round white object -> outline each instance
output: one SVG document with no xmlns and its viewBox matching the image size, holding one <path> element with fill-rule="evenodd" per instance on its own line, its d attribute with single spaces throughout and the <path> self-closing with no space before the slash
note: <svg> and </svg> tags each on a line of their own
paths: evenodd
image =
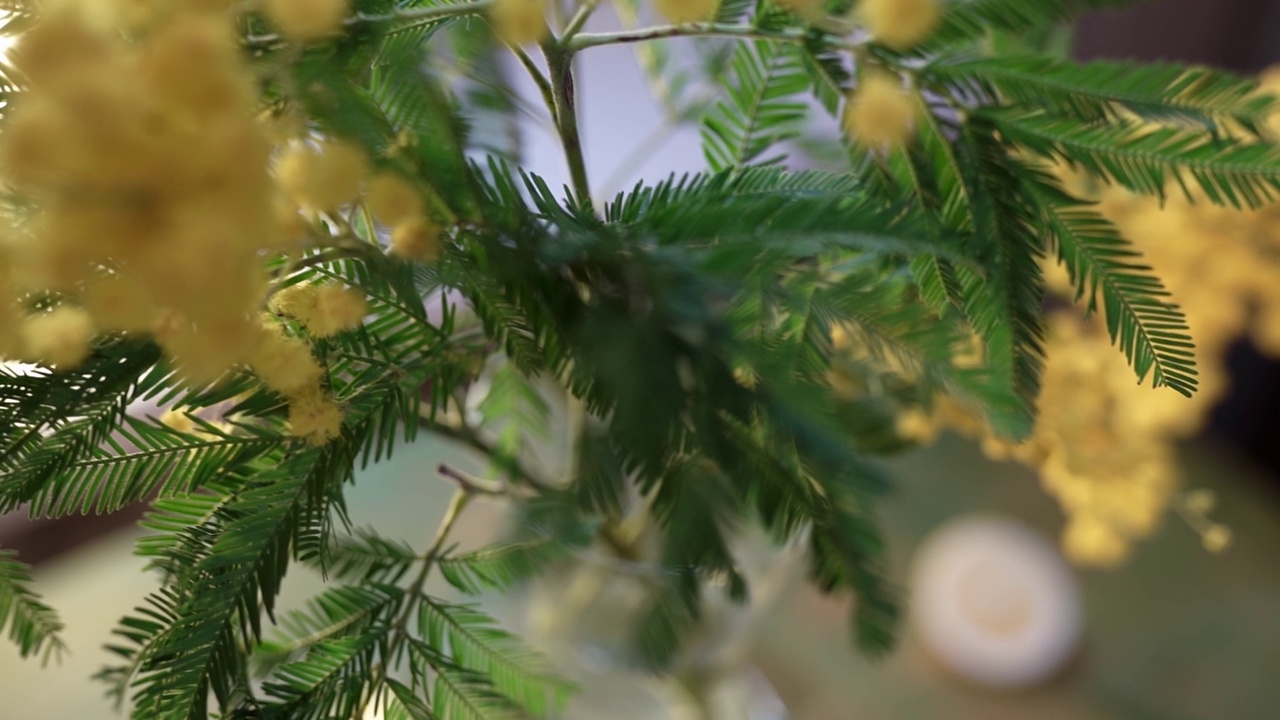
<svg viewBox="0 0 1280 720">
<path fill-rule="evenodd" d="M 1069 661 L 1079 641 L 1082 627 L 1082 603 L 1076 579 L 1056 548 L 1038 534 L 1014 522 L 998 518 L 976 517 L 956 521 L 937 530 L 918 549 L 912 572 L 911 614 L 915 629 L 929 653 L 954 673 L 981 686 L 996 688 L 1022 688 L 1048 680 Z"/>
</svg>

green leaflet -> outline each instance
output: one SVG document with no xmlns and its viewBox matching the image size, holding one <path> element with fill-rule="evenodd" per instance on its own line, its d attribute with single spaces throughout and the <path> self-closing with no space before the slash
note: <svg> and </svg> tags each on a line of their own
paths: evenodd
<svg viewBox="0 0 1280 720">
<path fill-rule="evenodd" d="M 30 498 L 29 513 L 54 517 L 68 514 L 113 512 L 128 504 L 148 499 L 157 493 L 162 497 L 188 494 L 229 473 L 238 472 L 280 447 L 287 439 L 271 431 L 246 429 L 246 435 L 229 435 L 207 424 L 203 429 L 207 436 L 188 435 L 144 420 L 124 418 L 116 428 L 116 435 L 88 452 L 85 457 L 61 468 L 57 476 Z M 0 476 L 0 482 L 19 480 L 21 472 L 12 477 Z"/>
<path fill-rule="evenodd" d="M 58 373 L 41 370 L 33 374 L 21 374 L 7 368 L 0 372 L 0 394 L 6 401 L 0 405 L 0 512 L 9 511 L 58 483 L 60 474 L 67 466 L 86 455 L 107 438 L 123 416 L 129 402 L 144 395 L 160 379 L 150 371 L 159 358 L 158 348 L 151 344 L 132 340 L 106 343 L 76 370 Z"/>
<path fill-rule="evenodd" d="M 43 663 L 47 663 L 51 657 L 59 660 L 66 648 L 59 636 L 63 624 L 54 610 L 43 603 L 29 587 L 32 581 L 28 566 L 18 560 L 16 552 L 0 548 L 0 631 L 7 627 L 10 640 L 15 644 L 24 658 L 39 654 Z"/>
<path fill-rule="evenodd" d="M 447 646 L 449 655 L 447 664 L 437 670 L 436 699 L 437 713 L 444 717 L 466 717 L 470 711 L 477 717 L 492 717 L 485 708 L 490 708 L 500 716 L 519 708 L 536 717 L 544 717 L 563 708 L 570 685 L 555 677 L 547 660 L 525 646 L 514 636 L 498 627 L 492 618 L 472 607 L 446 604 L 431 598 L 424 598 L 419 606 L 417 620 L 419 633 L 434 654 Z"/>
<path fill-rule="evenodd" d="M 1169 64 L 1141 64 L 1129 62 L 1096 61 L 1084 64 L 1074 64 L 1046 58 L 1028 57 L 1004 57 L 956 61 L 948 59 L 933 63 L 924 72 L 925 81 L 979 91 L 1024 108 L 1036 107 L 1087 122 L 1117 120 L 1122 109 L 1150 119 L 1199 123 L 1213 130 L 1222 119 L 1230 119 L 1257 134 L 1260 124 L 1273 110 L 1274 100 L 1257 93 L 1257 81 L 1206 68 Z"/>
<path fill-rule="evenodd" d="M 309 470 L 318 462 L 318 453 L 311 453 L 307 460 L 281 465 L 281 473 L 262 485 L 242 493 L 221 512 L 224 524 L 194 568 L 194 577 L 184 583 L 183 592 L 171 605 L 172 622 L 137 650 L 139 660 L 135 714 L 167 720 L 204 719 L 210 691 L 223 704 L 229 702 L 243 662 L 236 649 L 237 629 L 256 635 L 260 632 L 260 605 L 270 612 L 297 536 L 307 491 Z"/>
<path fill-rule="evenodd" d="M 971 153 L 976 177 L 971 180 L 970 197 L 980 198 L 974 208 L 978 237 L 983 238 L 986 267 L 990 269 L 986 277 L 962 270 L 960 276 L 967 317 L 985 341 L 985 362 L 999 388 L 1013 392 L 1022 402 L 1022 421 L 1009 424 L 1014 437 L 1029 433 L 1042 363 L 1042 302 L 1046 290 L 1038 262 L 1045 249 L 1038 232 L 1034 207 L 1027 200 L 1022 178 L 1008 152 L 994 137 L 991 127 L 973 118 L 965 125 L 965 149 Z"/>
<path fill-rule="evenodd" d="M 462 554 L 445 557 L 438 562 L 439 569 L 448 582 L 460 591 L 470 594 L 478 594 L 487 590 L 506 590 L 520 583 L 531 579 L 554 562 L 568 557 L 572 546 L 558 538 L 546 537 L 534 537 L 527 539 L 499 544 Z"/>
<path fill-rule="evenodd" d="M 796 98 L 809 89 L 810 82 L 803 56 L 794 46 L 765 41 L 740 43 L 737 47 L 730 62 L 731 76 L 727 89 L 728 98 L 714 106 L 703 118 L 702 136 L 704 151 L 709 166 L 713 171 L 738 170 L 753 162 L 768 164 L 781 162 L 782 156 L 759 159 L 774 146 L 799 134 L 807 106 Z"/>
<path fill-rule="evenodd" d="M 1088 205 L 1063 193 L 1052 179 L 1045 177 L 1033 187 L 1033 193 L 1053 238 L 1059 260 L 1066 268 L 1076 288 L 1076 302 L 1084 300 L 1089 313 L 1097 310 L 1099 295 L 1111 341 L 1123 351 L 1141 382 L 1150 374 L 1154 387 L 1167 386 L 1185 395 L 1191 395 L 1197 386 L 1193 347 L 1185 318 L 1177 307 L 1169 302 L 1169 294 L 1150 269 L 1140 263 L 1141 256 L 1111 222 L 1089 209 Z"/>
<path fill-rule="evenodd" d="M 918 50 L 923 53 L 937 52 L 982 39 L 993 29 L 1016 34 L 1073 19 L 1088 11 L 1129 5 L 1133 0 L 953 0 L 943 4 L 941 21 L 930 37 Z"/>
<path fill-rule="evenodd" d="M 369 692 L 368 683 L 373 673 L 375 650 L 383 634 L 379 630 L 356 636 L 322 639 L 311 646 L 306 658 L 280 667 L 264 686 L 264 692 L 277 699 L 279 703 L 263 704 L 262 711 L 265 716 L 305 720 L 334 717 L 350 717 L 364 706 Z"/>
<path fill-rule="evenodd" d="M 1179 187 L 1193 201 L 1192 187 L 1197 187 L 1211 203 L 1236 207 L 1256 208 L 1275 199 L 1280 189 L 1280 149 L 1271 144 L 1216 138 L 1174 127 L 1151 128 L 1132 122 L 1114 121 L 1104 125 L 1085 125 L 1071 119 L 1021 110 L 988 110 L 985 115 L 1009 141 L 1043 157 L 1065 161 L 1133 191 L 1163 197 L 1171 184 Z"/>
</svg>

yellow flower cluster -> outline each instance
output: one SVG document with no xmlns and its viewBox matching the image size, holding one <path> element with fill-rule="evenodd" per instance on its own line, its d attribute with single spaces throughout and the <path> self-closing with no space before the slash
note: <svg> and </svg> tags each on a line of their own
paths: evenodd
<svg viewBox="0 0 1280 720">
<path fill-rule="evenodd" d="M 14 102 L 0 137 L 0 182 L 36 207 L 29 220 L 0 237 L 0 357 L 33 360 L 66 370 L 86 359 L 99 332 L 151 335 L 192 385 L 215 383 L 235 366 L 248 366 L 266 385 L 289 399 L 293 433 L 319 444 L 341 432 L 341 408 L 324 387 L 325 371 L 305 339 L 293 336 L 262 310 L 268 299 L 267 259 L 278 252 L 300 249 L 310 227 L 299 211 L 326 212 L 356 201 L 369 164 L 359 149 L 333 141 L 313 147 L 297 141 L 300 132 L 260 121 L 255 76 L 241 56 L 228 0 L 121 0 L 103 3 L 61 0 L 20 40 L 11 57 L 29 86 Z M 367 312 L 363 296 L 355 290 L 332 284 L 291 288 L 272 303 L 320 338 L 358 326 Z M 374 177 L 369 201 L 377 213 L 411 229 L 404 253 L 422 257 L 438 251 L 438 229 L 425 218 L 417 191 L 405 180 Z M 286 35 L 298 41 L 316 40 L 339 27 L 350 3 L 277 0 L 263 7 Z M 27 316 L 24 298 L 52 291 L 64 298 L 54 309 Z M 278 179 L 270 173 L 273 135 L 289 144 L 277 165 Z"/>
<path fill-rule="evenodd" d="M 361 149 L 344 142 L 328 141 L 316 146 L 297 139 L 283 154 L 276 166 L 277 181 L 289 202 L 277 211 L 297 223 L 299 207 L 306 211 L 332 211 L 358 200 L 381 222 L 391 228 L 391 252 L 405 260 L 431 262 L 438 258 L 441 248 L 441 228 L 426 214 L 421 190 L 403 176 L 391 171 L 380 171 L 369 177 L 369 163 Z"/>
<path fill-rule="evenodd" d="M 1058 501 L 1068 518 L 1062 539 L 1064 551 L 1078 565 L 1111 567 L 1128 557 L 1132 543 L 1152 533 L 1169 507 L 1178 511 L 1212 552 L 1221 552 L 1231 544 L 1231 530 L 1206 518 L 1214 503 L 1204 491 L 1192 491 L 1179 500 L 1181 479 L 1176 462 L 1176 444 L 1202 429 L 1212 408 L 1228 390 L 1227 351 L 1234 340 L 1248 335 L 1265 354 L 1280 356 L 1280 206 L 1241 212 L 1183 199 L 1174 188 L 1162 209 L 1159 199 L 1135 195 L 1118 188 L 1104 188 L 1096 196 L 1101 211 L 1139 248 L 1185 312 L 1195 341 L 1201 391 L 1189 399 L 1171 391 L 1137 384 L 1125 359 L 1112 345 L 1100 318 L 1085 320 L 1078 311 L 1059 311 L 1050 318 L 1038 419 L 1031 439 L 1015 447 L 997 440 L 958 404 L 945 400 L 932 417 L 907 412 L 899 421 L 901 435 L 927 442 L 944 426 L 981 439 L 984 451 L 996 460 L 1014 459 L 1037 469 L 1044 489 Z M 1051 287 L 1067 297 L 1073 295 L 1066 273 L 1056 265 L 1045 268 Z M 1089 189 L 1077 182 L 1072 189 L 1079 192 Z"/>
<path fill-rule="evenodd" d="M 1068 517 L 1062 543 L 1069 558 L 1080 565 L 1113 566 L 1127 558 L 1131 541 L 1153 532 L 1177 489 L 1174 437 L 1152 411 L 1151 402 L 1161 402 L 1167 395 L 1186 400 L 1169 390 L 1157 391 L 1138 386 L 1127 363 L 1096 323 L 1085 323 L 1076 312 L 1052 316 L 1037 424 L 1030 441 L 1009 451 L 1011 456 L 1039 468 L 1042 485 L 1059 503 Z M 1176 402 L 1165 407 L 1173 412 L 1162 417 L 1171 420 L 1179 415 Z"/>
<path fill-rule="evenodd" d="M 489 11 L 489 19 L 496 35 L 505 42 L 516 46 L 536 44 L 546 39 L 550 33 L 546 18 L 548 0 L 497 0 Z"/>
<path fill-rule="evenodd" d="M 264 315 L 259 326 L 261 337 L 254 345 L 247 364 L 266 386 L 286 397 L 289 403 L 289 424 L 291 433 L 316 445 L 322 445 L 340 435 L 342 420 L 341 407 L 325 387 L 325 369 L 313 355 L 309 344 L 305 339 L 291 335 L 273 318 Z M 319 311 L 312 307 L 310 311 L 318 315 Z M 363 298 L 358 298 L 359 305 L 363 307 Z"/>
<path fill-rule="evenodd" d="M 12 59 L 31 86 L 16 102 L 0 140 L 3 181 L 40 208 L 29 224 L 6 239 L 11 268 L 6 301 L 18 293 L 58 291 L 79 305 L 28 319 L 20 354 L 65 368 L 84 357 L 94 330 L 150 332 L 197 381 L 208 381 L 238 360 L 246 334 L 267 283 L 259 254 L 275 235 L 266 162 L 270 147 L 252 114 L 256 94 L 249 71 L 243 65 L 224 3 L 196 3 L 191 10 L 175 13 L 135 44 L 92 24 L 71 8 L 48 15 L 15 48 Z M 210 342 L 190 343 L 196 333 Z"/>
<path fill-rule="evenodd" d="M 389 172 L 375 174 L 368 184 L 364 204 L 379 221 L 392 228 L 391 239 L 391 249 L 394 254 L 406 260 L 426 262 L 434 262 L 441 252 L 441 228 L 425 213 L 421 192 L 402 176 Z"/>
<path fill-rule="evenodd" d="M 861 0 L 855 10 L 856 16 L 872 34 L 876 41 L 894 49 L 905 50 L 923 41 L 937 27 L 941 14 L 938 0 Z"/>
<path fill-rule="evenodd" d="M 351 8 L 351 0 L 264 0 L 262 7 L 268 18 L 277 26 L 285 37 L 295 42 L 304 44 L 323 40 L 340 33 L 346 16 Z"/>
<path fill-rule="evenodd" d="M 857 87 L 850 95 L 846 105 L 843 120 L 844 131 L 850 139 L 864 146 L 875 148 L 897 148 L 905 145 L 912 135 L 917 106 L 914 98 L 896 77 L 882 71 L 869 71 L 864 74 Z"/>
<path fill-rule="evenodd" d="M 363 294 L 358 290 L 343 287 L 336 283 L 326 283 L 321 285 L 299 284 L 283 289 L 272 296 L 271 307 L 276 311 L 294 318 L 316 337 L 328 337 L 359 326 L 367 313 L 367 305 Z"/>
</svg>

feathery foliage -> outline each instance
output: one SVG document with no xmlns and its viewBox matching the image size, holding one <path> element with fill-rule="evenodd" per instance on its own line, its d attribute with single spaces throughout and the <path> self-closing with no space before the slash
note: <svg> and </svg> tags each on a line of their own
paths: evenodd
<svg viewBox="0 0 1280 720">
<path fill-rule="evenodd" d="M 277 193 L 285 206 L 252 253 L 255 287 L 267 287 L 234 313 L 262 317 L 273 339 L 228 363 L 217 383 L 185 382 L 168 331 L 98 334 L 80 364 L 0 367 L 0 510 L 38 516 L 112 512 L 139 501 L 151 504 L 137 548 L 163 585 L 119 624 L 110 648 L 120 663 L 100 673 L 116 700 L 147 720 L 384 718 L 445 720 L 558 717 L 574 685 L 553 664 L 478 609 L 428 595 L 429 580 L 473 596 L 506 591 L 591 561 L 639 577 L 630 645 L 616 657 L 660 674 L 687 667 L 704 642 L 697 631 L 722 596 L 732 604 L 756 601 L 736 540 L 749 527 L 781 543 L 804 541 L 808 579 L 824 592 L 854 594 L 852 635 L 873 655 L 892 647 L 900 612 L 876 511 L 891 484 L 876 460 L 914 446 L 898 422 L 956 400 L 976 425 L 1012 439 L 1033 428 L 1043 358 L 1046 294 L 1042 262 L 1062 262 L 1089 313 L 1099 310 L 1117 347 L 1141 379 L 1189 395 L 1196 387 L 1193 347 L 1177 303 L 1121 233 L 1052 174 L 1048 161 L 1160 198 L 1177 186 L 1189 196 L 1236 207 L 1260 207 L 1280 194 L 1280 154 L 1265 132 L 1275 105 L 1248 79 L 1201 67 L 1127 62 L 1073 63 L 1028 49 L 1082 12 L 1122 5 L 1122 0 L 952 0 L 919 43 L 897 50 L 845 31 L 851 1 L 828 2 L 822 19 L 785 12 L 776 2 L 722 1 L 714 22 L 648 26 L 649 3 L 618 1 L 620 32 L 584 32 L 596 2 L 549 23 L 539 63 L 490 1 L 360 0 L 324 33 L 291 24 L 270 4 L 236 9 L 243 88 L 257 88 L 255 109 L 293 129 L 272 126 L 279 153 L 261 168 L 263 197 Z M 574 61 L 600 46 L 634 44 L 667 123 L 700 126 L 707 171 L 637 184 L 601 200 L 584 156 Z M 427 434 L 483 456 L 485 477 L 439 466 L 455 500 L 428 544 L 353 527 L 345 495 L 358 470 Z M 909 140 L 875 148 L 844 138 L 829 171 L 798 170 L 787 145 L 811 135 L 810 114 L 900 116 Z M 27 567 L 0 551 L 0 620 L 24 656 L 60 651 L 59 622 L 30 589 Z M 571 187 L 562 188 L 522 164 L 518 120 L 549 117 L 564 149 Z M 514 507 L 516 523 L 498 542 L 460 552 L 452 532 L 473 498 L 489 497 Z M 88 305 L 86 287 L 35 292 L 10 281 L 9 245 L 0 248 L 0 292 L 10 293 L 16 318 Z M 17 237 L 39 231 L 61 209 L 14 179 L 5 203 Z M 315 569 L 332 584 L 300 609 L 277 612 L 277 596 L 294 562 Z M 860 96 L 857 75 L 875 68 L 906 80 L 906 99 Z M 16 63 L 0 63 L 0 101 L 19 107 L 28 89 Z M 529 73 L 547 108 L 533 112 L 506 76 L 517 64 Z M 146 215 L 152 186 L 93 200 Z M 110 255 L 85 260 L 99 276 L 121 279 L 130 265 Z M 144 46 L 160 33 L 134 28 L 111 41 Z M 0 350 L 8 352 L 9 294 L 0 296 Z M 201 189 L 223 179 L 203 164 L 192 175 Z M 5 27 L 24 30 L 36 15 L 15 11 Z M 324 161 L 339 162 L 342 177 L 326 177 Z"/>
<path fill-rule="evenodd" d="M 28 567 L 17 559 L 13 551 L 0 549 L 0 629 L 7 627 L 9 637 L 17 646 L 23 657 L 40 654 L 43 663 L 51 657 L 59 659 L 65 647 L 58 634 L 63 626 L 55 611 L 43 603 L 29 587 L 32 582 Z"/>
</svg>

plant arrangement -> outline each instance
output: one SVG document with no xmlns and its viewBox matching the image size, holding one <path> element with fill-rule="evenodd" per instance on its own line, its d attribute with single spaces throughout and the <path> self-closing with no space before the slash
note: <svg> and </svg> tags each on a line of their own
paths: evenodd
<svg viewBox="0 0 1280 720">
<path fill-rule="evenodd" d="M 1199 492 L 1180 500 L 1169 443 L 1197 426 L 1197 357 L 1221 387 L 1221 350 L 1259 302 L 1273 318 L 1280 299 L 1268 283 L 1266 208 L 1280 190 L 1280 150 L 1271 143 L 1273 102 L 1256 81 L 1205 68 L 1116 62 L 1071 63 L 1052 51 L 1064 23 L 1114 0 L 614 0 L 621 31 L 588 31 L 599 0 L 5 0 L 9 33 L 20 36 L 4 64 L 0 158 L 6 226 L 0 252 L 0 357 L 21 362 L 0 373 L 0 509 L 53 517 L 151 503 L 138 551 L 164 580 L 110 640 L 120 663 L 99 676 L 137 718 L 443 718 L 555 717 L 573 692 L 549 664 L 481 611 L 424 592 L 433 573 L 467 594 L 510 588 L 590 551 L 651 569 L 626 659 L 660 674 L 674 668 L 710 597 L 747 603 L 752 590 L 732 549 L 742 527 L 761 527 L 775 542 L 805 545 L 808 578 L 826 593 L 853 592 L 853 642 L 870 654 L 890 649 L 899 612 L 875 512 L 891 481 L 875 460 L 919 445 L 944 425 L 979 436 L 991 453 L 1035 464 L 1069 517 L 1063 545 L 1082 564 L 1112 565 L 1175 503 L 1220 551 L 1231 536 L 1206 518 L 1213 499 Z M 598 47 L 631 44 L 669 112 L 702 128 L 706 172 L 643 182 L 601 198 L 583 159 L 574 66 Z M 441 466 L 457 494 L 433 537 L 402 540 L 350 523 L 343 497 L 359 471 L 427 433 L 482 453 L 493 469 L 485 478 Z M 1233 245 L 1238 263 L 1214 277 L 1231 317 L 1204 312 L 1208 350 L 1194 346 L 1185 314 L 1129 236 L 1155 234 L 1165 204 L 1223 208 L 1214 220 L 1257 229 Z M 572 185 L 557 189 L 524 167 L 509 136 L 522 107 L 506 70 L 528 72 L 561 141 Z M 24 655 L 57 656 L 60 620 L 31 590 L 26 566 L 8 552 L 0 557 L 0 619 Z M 450 533 L 477 496 L 511 502 L 518 518 L 506 541 L 477 551 L 455 551 Z M 295 562 L 322 568 L 330 586 L 302 610 L 275 612 L 281 581 Z M 1143 243 L 1182 285 L 1212 251 L 1163 237 Z M 790 159 L 823 116 L 843 134 L 819 170 L 798 170 Z M 570 440 L 564 467 L 549 473 L 529 458 L 551 427 Z M 687 88 L 714 90 L 694 103 Z M 129 412 L 145 401 L 163 413 Z"/>
</svg>

